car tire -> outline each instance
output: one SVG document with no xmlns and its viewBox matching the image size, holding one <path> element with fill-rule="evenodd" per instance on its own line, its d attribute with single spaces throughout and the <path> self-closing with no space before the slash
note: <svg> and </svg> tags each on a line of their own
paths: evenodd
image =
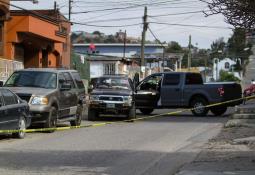
<svg viewBox="0 0 255 175">
<path fill-rule="evenodd" d="M 80 126 L 81 124 L 83 109 L 82 105 L 78 105 L 77 108 L 75 119 L 75 120 L 70 121 L 70 125 L 73 126 Z"/>
<path fill-rule="evenodd" d="M 201 97 L 197 97 L 191 101 L 191 106 L 193 109 L 192 111 L 193 115 L 198 116 L 206 116 L 209 110 L 206 106 L 208 105 L 208 104 L 207 100 Z M 195 108 L 197 109 L 194 109 Z"/>
<path fill-rule="evenodd" d="M 96 110 L 92 109 L 89 108 L 88 111 L 88 120 L 90 121 L 94 121 L 98 118 L 98 114 Z"/>
<path fill-rule="evenodd" d="M 220 116 L 224 114 L 227 110 L 227 107 L 225 106 L 214 106 L 216 107 L 211 107 L 211 109 L 210 109 L 212 113 L 216 116 Z"/>
<path fill-rule="evenodd" d="M 142 114 L 146 115 L 150 115 L 154 110 L 155 109 L 148 108 L 144 108 L 142 109 L 138 109 L 140 110 Z"/>
<path fill-rule="evenodd" d="M 57 125 L 58 112 L 56 108 L 55 107 L 51 107 L 50 111 L 46 120 L 45 127 L 45 128 L 49 128 L 50 129 L 45 131 L 48 133 L 52 133 L 54 132 Z"/>
<path fill-rule="evenodd" d="M 16 138 L 23 139 L 25 136 L 25 132 L 21 130 L 24 130 L 26 129 L 26 121 L 24 117 L 20 117 L 18 124 L 18 130 L 19 130 L 21 131 L 13 133 L 13 136 Z"/>
<path fill-rule="evenodd" d="M 136 119 L 136 109 L 134 104 L 133 104 L 129 111 L 128 115 L 128 119 L 131 120 Z"/>
</svg>

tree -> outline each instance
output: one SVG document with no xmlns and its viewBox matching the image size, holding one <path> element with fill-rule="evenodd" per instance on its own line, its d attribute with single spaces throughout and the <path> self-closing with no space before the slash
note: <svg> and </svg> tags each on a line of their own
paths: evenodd
<svg viewBox="0 0 255 175">
<path fill-rule="evenodd" d="M 94 35 L 98 35 L 100 37 L 101 36 L 101 32 L 99 31 L 94 31 L 93 33 Z"/>
<path fill-rule="evenodd" d="M 179 43 L 175 41 L 172 41 L 168 43 L 168 47 L 166 48 L 166 52 L 171 53 L 178 53 L 182 52 L 182 48 Z"/>
<path fill-rule="evenodd" d="M 220 58 L 224 57 L 224 53 L 226 44 L 223 37 L 220 38 L 214 41 L 211 45 L 211 50 L 210 59 L 216 58 Z"/>
<path fill-rule="evenodd" d="M 206 3 L 207 3 L 210 10 L 209 12 L 207 11 L 205 12 L 206 16 L 222 13 L 225 17 L 227 22 L 235 27 L 240 28 L 250 29 L 254 29 L 255 27 L 255 1 L 253 0 L 199 0 Z"/>
</svg>

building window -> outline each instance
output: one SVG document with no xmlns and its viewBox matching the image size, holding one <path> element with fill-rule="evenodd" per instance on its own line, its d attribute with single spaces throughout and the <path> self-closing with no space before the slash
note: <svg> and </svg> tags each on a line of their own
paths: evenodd
<svg viewBox="0 0 255 175">
<path fill-rule="evenodd" d="M 230 64 L 231 63 L 227 62 L 225 64 L 225 69 L 229 69 L 230 68 Z"/>
<path fill-rule="evenodd" d="M 108 75 L 112 75 L 115 74 L 115 63 L 107 63 L 109 64 L 104 64 L 104 74 Z"/>
<path fill-rule="evenodd" d="M 4 22 L 1 21 L 0 24 L 0 55 L 3 56 L 3 51 L 4 47 L 3 49 L 4 39 Z"/>
</svg>

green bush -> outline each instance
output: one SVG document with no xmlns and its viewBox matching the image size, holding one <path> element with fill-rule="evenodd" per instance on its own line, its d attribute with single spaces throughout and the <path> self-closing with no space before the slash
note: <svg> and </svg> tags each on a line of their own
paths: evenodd
<svg viewBox="0 0 255 175">
<path fill-rule="evenodd" d="M 219 81 L 227 82 L 232 81 L 236 82 L 240 82 L 240 79 L 236 77 L 231 73 L 224 71 L 220 71 L 220 80 Z"/>
</svg>

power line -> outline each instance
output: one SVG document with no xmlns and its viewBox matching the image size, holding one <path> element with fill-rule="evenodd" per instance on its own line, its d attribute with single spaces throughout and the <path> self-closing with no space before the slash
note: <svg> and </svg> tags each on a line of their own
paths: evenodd
<svg viewBox="0 0 255 175">
<path fill-rule="evenodd" d="M 118 7 L 112 8 L 100 9 L 87 11 L 73 12 L 71 13 L 74 14 L 78 14 L 87 13 L 94 12 L 107 11 L 118 10 L 122 10 L 126 9 L 135 8 L 148 5 L 152 5 L 163 4 L 171 2 L 174 2 L 178 0 L 168 0 L 166 1 L 159 2 L 149 3 L 150 4 L 146 3 L 137 5 L 138 4 L 134 5 L 133 5 L 125 7 Z"/>
<path fill-rule="evenodd" d="M 98 27 L 102 27 L 107 28 L 107 27 L 111 28 L 118 27 L 127 27 L 141 25 L 142 23 L 129 24 L 125 25 L 93 25 L 85 23 L 73 22 L 72 23 L 72 24 L 81 25 L 87 26 Z"/>
<path fill-rule="evenodd" d="M 152 35 L 157 42 L 164 48 L 165 48 L 165 47 L 162 42 L 158 39 L 151 29 L 152 28 L 148 27 L 149 30 Z"/>
<path fill-rule="evenodd" d="M 174 23 L 159 22 L 151 22 L 149 23 L 155 24 L 168 25 L 172 26 L 176 26 L 191 27 L 206 28 L 223 29 L 234 29 L 230 27 L 213 26 L 199 25 L 182 24 Z"/>
<path fill-rule="evenodd" d="M 203 10 L 198 10 L 200 11 L 192 11 L 188 12 L 174 13 L 166 14 L 152 15 L 148 15 L 148 17 L 154 17 L 169 16 L 181 15 L 192 14 L 204 12 Z"/>
</svg>

